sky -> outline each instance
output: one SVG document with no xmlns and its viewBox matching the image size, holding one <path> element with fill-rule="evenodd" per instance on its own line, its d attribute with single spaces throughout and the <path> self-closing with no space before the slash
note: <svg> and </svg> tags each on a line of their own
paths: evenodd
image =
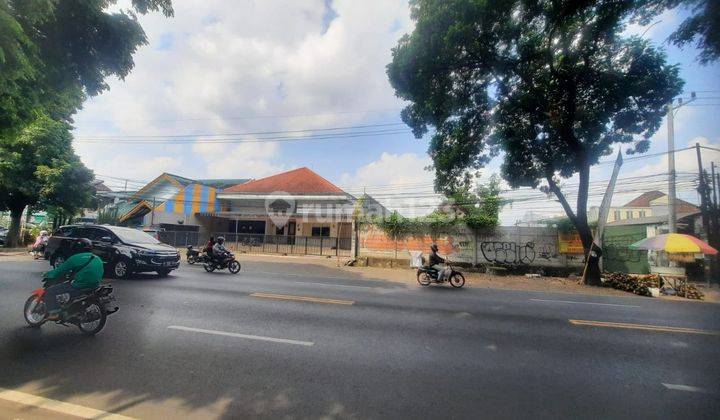
<svg viewBox="0 0 720 420">
<path fill-rule="evenodd" d="M 432 189 L 434 174 L 428 170 L 427 139 L 415 139 L 400 121 L 399 114 L 404 105 L 391 89 L 384 69 L 399 38 L 413 29 L 406 0 L 296 0 L 291 2 L 275 0 L 175 0 L 175 17 L 167 18 L 158 13 L 138 17 L 150 42 L 134 55 L 135 68 L 124 80 L 110 79 L 110 90 L 88 100 L 75 119 L 75 148 L 85 164 L 113 189 L 133 188 L 165 171 L 192 178 L 256 178 L 306 166 L 353 194 L 366 191 L 391 208 L 410 216 L 429 212 L 438 200 Z M 700 99 L 678 110 L 675 120 L 675 148 L 680 149 L 697 143 L 720 148 L 720 101 L 720 65 L 702 66 L 695 61 L 697 51 L 691 47 L 681 51 L 664 41 L 686 14 L 683 10 L 664 13 L 651 28 L 629 26 L 627 34 L 640 34 L 666 49 L 669 63 L 679 63 L 686 86 L 684 96 L 695 90 Z M 628 201 L 645 188 L 666 190 L 667 155 L 652 155 L 667 151 L 667 129 L 665 122 L 653 139 L 647 158 L 627 161 L 622 168 L 614 205 Z M 538 192 L 519 190 L 504 193 L 518 202 L 502 209 L 502 224 L 511 224 L 523 218 L 548 217 L 563 212 L 557 203 Z M 694 149 L 676 153 L 680 197 L 696 202 L 689 173 L 698 171 Z M 321 139 L 269 142 L 261 140 L 273 134 L 245 135 L 246 143 L 217 143 L 226 133 L 257 133 L 315 129 L 277 136 L 296 137 L 320 135 Z M 613 165 L 607 162 L 592 169 L 591 205 L 599 203 Z M 145 140 L 168 135 L 184 136 L 182 144 L 152 144 Z M 362 126 L 351 131 L 367 133 L 359 136 L 334 136 L 338 132 L 327 128 Z M 493 160 L 482 172 L 481 182 L 498 170 L 502 157 Z M 720 153 L 703 150 L 703 161 L 720 163 Z M 144 143 L 114 144 L 102 138 L 134 138 Z M 576 179 L 570 178 L 563 187 L 572 198 Z M 116 8 L 127 9 L 129 4 L 120 1 Z"/>
</svg>

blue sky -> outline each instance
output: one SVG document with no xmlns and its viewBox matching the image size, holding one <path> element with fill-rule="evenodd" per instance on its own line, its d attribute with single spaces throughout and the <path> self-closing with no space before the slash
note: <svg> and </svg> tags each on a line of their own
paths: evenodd
<svg viewBox="0 0 720 420">
<path fill-rule="evenodd" d="M 110 91 L 88 101 L 76 119 L 76 137 L 80 140 L 96 137 L 228 133 L 290 130 L 392 123 L 399 122 L 399 112 L 403 104 L 395 97 L 384 72 L 397 39 L 412 28 L 405 0 L 350 1 L 311 0 L 291 1 L 177 1 L 174 19 L 151 14 L 140 18 L 150 43 L 136 54 L 136 69 L 124 80 L 112 80 Z M 305 165 L 353 193 L 365 188 L 407 213 L 407 200 L 390 200 L 396 192 L 415 192 L 431 204 L 433 174 L 425 171 L 427 142 L 405 133 L 383 136 L 277 143 L 211 144 L 190 142 L 182 145 L 120 145 L 76 142 L 76 148 L 86 164 L 101 176 L 145 180 L 167 171 L 190 177 L 260 177 Z M 704 106 L 720 103 L 720 65 L 701 66 L 695 62 L 696 51 L 692 48 L 682 50 L 666 45 L 669 62 L 680 64 L 687 91 L 695 90 L 702 99 L 678 112 L 675 127 L 677 149 L 696 141 L 720 146 L 719 106 Z M 562 211 L 539 195 L 537 200 L 503 210 L 503 223 L 512 223 L 530 210 L 548 215 Z M 662 155 L 625 164 L 620 177 L 649 175 L 664 171 Z M 661 45 L 681 19 L 683 12 L 666 13 L 644 36 Z M 666 129 L 664 125 L 654 137 L 650 153 L 666 151 Z M 694 163 L 694 151 L 678 155 L 678 171 L 691 171 Z M 593 169 L 593 181 L 607 179 L 611 164 Z M 485 177 L 497 169 L 500 162 L 496 159 L 483 172 Z M 105 178 L 113 188 L 124 187 L 124 182 Z M 694 199 L 692 190 L 682 190 L 683 198 Z M 708 153 L 706 159 L 720 162 L 720 155 Z M 646 28 L 630 27 L 627 32 L 642 33 Z M 615 202 L 629 199 L 631 194 L 619 194 Z M 522 190 L 508 196 L 528 196 Z M 418 213 L 431 206 L 421 203 Z M 600 200 L 593 196 L 591 204 Z"/>
</svg>

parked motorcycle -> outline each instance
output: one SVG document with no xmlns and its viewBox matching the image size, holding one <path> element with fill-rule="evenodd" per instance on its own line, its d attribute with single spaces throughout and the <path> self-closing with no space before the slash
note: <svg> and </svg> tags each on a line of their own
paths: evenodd
<svg viewBox="0 0 720 420">
<path fill-rule="evenodd" d="M 205 263 L 211 259 L 206 252 L 202 252 L 198 250 L 194 249 L 192 245 L 187 245 L 186 258 L 188 264 L 192 265 L 196 263 Z"/>
<path fill-rule="evenodd" d="M 439 281 L 439 271 L 431 267 L 426 267 L 424 266 L 417 269 L 417 280 L 420 285 L 424 286 L 428 286 L 432 283 L 443 283 L 447 280 L 454 288 L 459 288 L 463 287 L 465 283 L 465 279 L 462 273 L 458 271 L 448 262 L 446 262 L 450 272 L 445 279 Z"/>
<path fill-rule="evenodd" d="M 119 308 L 110 303 L 116 299 L 112 296 L 113 288 L 109 285 L 101 285 L 63 304 L 58 319 L 54 322 L 64 325 L 71 324 L 76 325 L 83 334 L 90 335 L 95 335 L 103 329 L 106 323 L 107 315 L 117 312 Z M 60 279 L 44 279 L 42 288 L 35 289 L 24 305 L 24 318 L 31 327 L 39 327 L 49 320 L 44 297 L 48 287 L 70 279 Z"/>
<path fill-rule="evenodd" d="M 204 269 L 208 272 L 212 272 L 218 269 L 227 269 L 233 274 L 237 274 L 241 270 L 241 266 L 232 253 L 228 253 L 223 257 L 213 258 L 209 258 L 207 262 L 204 263 Z"/>
</svg>

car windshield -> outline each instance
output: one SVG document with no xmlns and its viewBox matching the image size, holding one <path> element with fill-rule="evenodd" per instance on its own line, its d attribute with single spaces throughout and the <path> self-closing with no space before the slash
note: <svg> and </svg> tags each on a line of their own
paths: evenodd
<svg viewBox="0 0 720 420">
<path fill-rule="evenodd" d="M 134 229 L 128 228 L 113 227 L 109 229 L 119 237 L 122 241 L 127 243 L 152 244 L 157 244 L 161 242 L 149 234 L 142 231 Z"/>
</svg>

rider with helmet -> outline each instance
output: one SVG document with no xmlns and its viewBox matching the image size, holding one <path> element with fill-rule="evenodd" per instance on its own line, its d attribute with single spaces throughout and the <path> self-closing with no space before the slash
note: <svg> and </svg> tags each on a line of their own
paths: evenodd
<svg viewBox="0 0 720 420">
<path fill-rule="evenodd" d="M 44 278 L 55 279 L 67 276 L 70 281 L 60 283 L 47 288 L 45 292 L 45 300 L 50 318 L 57 318 L 60 310 L 59 303 L 65 303 L 83 294 L 86 289 L 95 289 L 102 280 L 104 272 L 103 262 L 99 257 L 91 253 L 92 247 L 92 242 L 85 238 L 75 239 L 72 245 L 72 250 L 76 253 L 54 269 L 44 274 Z"/>
<path fill-rule="evenodd" d="M 438 280 L 442 281 L 444 279 L 445 263 L 447 261 L 438 255 L 438 247 L 436 244 L 432 244 L 430 247 L 431 252 L 429 256 L 428 265 L 432 268 L 438 271 Z"/>
<path fill-rule="evenodd" d="M 45 230 L 41 230 L 33 245 L 31 252 L 34 254 L 34 258 L 37 259 L 44 251 L 46 246 L 49 239 L 49 233 Z"/>
<path fill-rule="evenodd" d="M 224 246 L 225 239 L 221 236 L 217 238 L 215 245 L 213 245 L 212 250 L 213 257 L 221 264 L 223 264 L 228 260 L 228 255 L 231 251 Z"/>
</svg>

